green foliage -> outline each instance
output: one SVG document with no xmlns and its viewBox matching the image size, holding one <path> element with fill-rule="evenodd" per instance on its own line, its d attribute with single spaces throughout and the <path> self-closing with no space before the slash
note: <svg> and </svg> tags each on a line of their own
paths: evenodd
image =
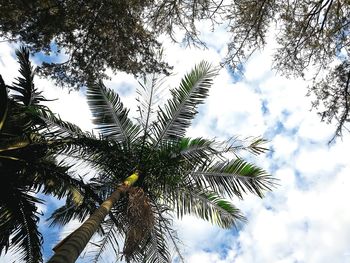
<svg viewBox="0 0 350 263">
<path fill-rule="evenodd" d="M 191 121 L 197 112 L 196 107 L 204 101 L 208 94 L 208 90 L 212 84 L 212 78 L 217 74 L 217 70 L 212 69 L 211 65 L 206 62 L 202 62 L 197 66 L 196 66 L 192 72 L 183 78 L 180 85 L 177 89 L 171 90 L 172 95 L 172 99 L 169 99 L 167 103 L 164 107 L 164 109 L 159 108 L 157 118 L 157 122 L 153 122 L 156 136 L 156 146 L 162 139 L 175 139 L 183 137 L 187 128 L 190 126 Z"/>
<path fill-rule="evenodd" d="M 23 47 L 22 47 L 16 51 L 16 55 L 19 61 L 20 67 L 19 72 L 22 77 L 17 77 L 17 82 L 12 85 L 10 89 L 15 91 L 19 94 L 12 95 L 12 99 L 22 102 L 24 106 L 37 105 L 42 101 L 46 101 L 40 94 L 35 87 L 33 82 L 34 76 L 33 68 L 29 59 L 29 51 Z"/>
<path fill-rule="evenodd" d="M 69 172 L 69 166 L 55 161 L 55 156 L 64 142 L 57 140 L 54 144 L 39 131 L 47 127 L 37 112 L 46 112 L 47 115 L 52 114 L 47 108 L 40 105 L 44 99 L 37 90 L 33 83 L 34 74 L 29 59 L 29 52 L 22 48 L 16 52 L 20 66 L 21 77 L 17 78 L 17 82 L 11 86 L 5 85 L 1 78 L 0 86 L 1 90 L 0 101 L 5 101 L 5 113 L 2 117 L 2 126 L 0 130 L 0 165 L 1 169 L 0 178 L 2 182 L 0 186 L 0 254 L 10 248 L 19 253 L 19 259 L 28 262 L 42 262 L 41 246 L 43 239 L 38 229 L 39 213 L 36 206 L 43 202 L 34 195 L 40 191 L 45 194 L 49 194 L 61 198 L 74 192 L 81 191 L 79 180 L 74 179 Z"/>
<path fill-rule="evenodd" d="M 2 185 L 0 195 L 1 200 L 0 211 L 0 229 L 1 233 L 0 242 L 0 252 L 5 248 L 5 254 L 10 246 L 15 247 L 15 252 L 20 252 L 21 256 L 17 259 L 27 262 L 42 262 L 41 246 L 42 244 L 42 237 L 38 230 L 37 224 L 39 220 L 36 203 L 42 203 L 40 199 L 34 197 L 31 192 L 28 192 L 28 186 L 23 181 L 16 178 L 2 178 L 2 180 L 7 179 L 9 183 L 14 185 L 10 185 L 0 184 Z"/>
<path fill-rule="evenodd" d="M 226 193 L 231 197 L 236 196 L 240 198 L 248 191 L 261 197 L 263 197 L 263 191 L 267 190 L 271 190 L 273 179 L 262 169 L 244 161 L 241 159 L 236 159 L 231 162 L 219 162 L 201 171 L 196 171 L 192 173 L 195 181 L 200 185 L 209 185 L 217 192 L 222 194 Z"/>
<path fill-rule="evenodd" d="M 112 91 L 107 89 L 101 81 L 97 83 L 90 83 L 87 90 L 87 97 L 89 104 L 91 110 L 93 114 L 93 121 L 97 126 L 101 133 L 107 138 L 111 137 L 116 141 L 121 142 L 125 142 L 132 141 L 137 134 L 139 129 L 138 126 L 134 125 L 128 117 L 128 110 L 124 108 L 120 100 L 119 95 Z"/>
</svg>

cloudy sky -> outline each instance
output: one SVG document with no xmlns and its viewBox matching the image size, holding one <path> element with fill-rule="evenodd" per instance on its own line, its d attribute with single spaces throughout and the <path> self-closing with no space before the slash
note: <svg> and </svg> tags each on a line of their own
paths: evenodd
<svg viewBox="0 0 350 263">
<path fill-rule="evenodd" d="M 186 262 L 245 263 L 273 262 L 284 263 L 305 262 L 309 263 L 350 262 L 350 210 L 345 202 L 350 199 L 350 163 L 346 153 L 350 146 L 350 138 L 349 133 L 331 145 L 327 144 L 334 132 L 334 126 L 321 123 L 315 112 L 310 110 L 312 98 L 306 96 L 308 83 L 298 79 L 286 79 L 271 71 L 271 57 L 275 44 L 272 36 L 265 50 L 254 55 L 244 66 L 244 77 L 238 77 L 227 69 L 222 69 L 215 79 L 208 98 L 188 131 L 188 135 L 222 139 L 237 135 L 245 136 L 264 136 L 269 142 L 270 153 L 254 158 L 254 162 L 265 168 L 279 180 L 279 186 L 263 199 L 248 195 L 236 204 L 247 217 L 249 221 L 238 230 L 222 230 L 208 223 L 192 217 L 186 217 L 174 223 L 183 242 L 183 252 Z M 164 86 L 171 88 L 178 85 L 180 78 L 201 60 L 206 60 L 217 66 L 226 54 L 225 43 L 229 37 L 222 29 L 213 33 L 203 31 L 203 38 L 208 44 L 208 50 L 194 49 L 185 49 L 179 45 L 172 44 L 164 37 L 166 60 L 174 65 L 174 74 Z M 83 92 L 69 92 L 56 87 L 50 81 L 36 78 L 36 86 L 43 90 L 46 98 L 60 98 L 48 105 L 64 119 L 79 125 L 82 129 L 90 131 L 93 127 L 90 121 L 91 117 Z M 126 106 L 131 107 L 131 115 L 136 116 L 135 99 L 137 82 L 133 77 L 123 73 L 119 73 L 105 84 L 119 92 Z M 0 73 L 8 85 L 17 75 L 18 66 L 15 60 L 14 47 L 0 42 Z M 46 259 L 50 258 L 52 246 L 76 226 L 76 222 L 62 229 L 48 229 L 48 224 L 44 218 L 40 221 L 40 228 L 44 236 L 44 254 Z M 49 197 L 47 201 L 48 206 L 40 208 L 47 214 L 62 202 Z M 1 263 L 16 261 L 11 252 L 0 258 Z M 81 258 L 79 262 L 89 262 Z"/>
</svg>

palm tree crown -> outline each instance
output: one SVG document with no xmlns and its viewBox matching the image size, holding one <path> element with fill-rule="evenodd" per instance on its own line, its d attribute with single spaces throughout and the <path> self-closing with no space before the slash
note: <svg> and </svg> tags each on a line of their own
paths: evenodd
<svg viewBox="0 0 350 263">
<path fill-rule="evenodd" d="M 10 248 L 19 253 L 18 259 L 28 262 L 42 262 L 42 256 L 41 247 L 43 240 L 42 236 L 38 229 L 39 215 L 37 205 L 44 202 L 35 195 L 39 191 L 45 194 L 55 195 L 58 199 L 73 194 L 80 189 L 80 181 L 73 178 L 69 172 L 69 166 L 57 162 L 54 158 L 56 154 L 54 148 L 62 144 L 58 140 L 54 143 L 43 136 L 41 130 L 46 129 L 45 119 L 38 115 L 39 112 L 46 116 L 53 116 L 49 109 L 40 104 L 45 99 L 35 87 L 33 82 L 34 74 L 29 58 L 29 53 L 24 47 L 15 52 L 20 65 L 20 75 L 12 85 L 6 85 L 0 74 L 0 205 L 0 254 Z"/>
<path fill-rule="evenodd" d="M 130 180 L 130 175 L 135 176 L 131 185 L 113 206 L 109 214 L 100 227 L 101 238 L 92 244 L 97 249 L 93 262 L 97 261 L 108 247 L 114 251 L 117 258 L 121 256 L 118 246 L 120 237 L 124 237 L 123 255 L 127 261 L 158 262 L 169 262 L 171 257 L 171 245 L 182 259 L 177 243 L 176 233 L 171 226 L 171 213 L 174 212 L 180 218 L 186 214 L 195 215 L 225 228 L 236 226 L 237 222 L 246 220 L 237 208 L 225 198 L 237 197 L 242 199 L 244 194 L 249 192 L 262 197 L 266 190 L 270 190 L 274 183 L 274 179 L 262 169 L 238 157 L 238 152 L 244 150 L 257 154 L 265 152 L 262 138 L 254 138 L 245 140 L 233 139 L 220 143 L 214 139 L 190 138 L 185 136 L 186 131 L 197 112 L 197 106 L 205 101 L 213 80 L 218 71 L 206 62 L 202 62 L 183 78 L 178 88 L 171 90 L 172 98 L 167 101 L 163 107 L 156 107 L 157 94 L 161 81 L 155 75 L 140 85 L 138 103 L 139 118 L 134 123 L 128 116 L 129 111 L 123 105 L 118 94 L 104 86 L 103 82 L 97 81 L 89 84 L 87 90 L 87 99 L 100 135 L 98 139 L 93 134 L 85 134 L 61 121 L 53 121 L 52 126 L 62 139 L 70 139 L 59 153 L 88 162 L 97 172 L 93 178 L 84 184 L 84 194 L 79 203 L 68 197 L 65 205 L 54 212 L 51 218 L 53 224 L 65 224 L 75 218 L 82 220 L 93 211 L 93 207 L 112 194 L 125 179 Z"/>
</svg>

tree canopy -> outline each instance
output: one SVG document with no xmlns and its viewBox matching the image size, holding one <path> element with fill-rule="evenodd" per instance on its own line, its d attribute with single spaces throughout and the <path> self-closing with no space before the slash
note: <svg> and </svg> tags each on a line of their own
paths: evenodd
<svg viewBox="0 0 350 263">
<path fill-rule="evenodd" d="M 68 58 L 62 62 L 47 61 L 42 64 L 40 72 L 44 75 L 50 76 L 62 83 L 77 87 L 85 84 L 90 79 L 106 78 L 105 71 L 107 66 L 114 70 L 119 70 L 134 74 L 142 72 L 147 73 L 160 71 L 167 68 L 166 64 L 156 60 L 154 53 L 160 46 L 152 32 L 142 23 L 142 15 L 150 1 L 125 0 L 111 1 L 69 1 L 44 0 L 32 1 L 10 0 L 0 2 L 0 33 L 2 37 L 18 40 L 25 43 L 32 52 L 42 51 L 47 54 L 54 53 L 59 53 L 64 49 Z"/>
<path fill-rule="evenodd" d="M 67 55 L 66 61 L 60 62 L 46 61 L 39 70 L 42 74 L 53 77 L 61 83 L 68 83 L 77 87 L 86 84 L 89 79 L 98 79 L 107 77 L 105 71 L 108 66 L 113 70 L 120 70 L 135 74 L 151 72 L 169 72 L 170 66 L 157 58 L 157 50 L 162 47 L 156 38 L 161 34 L 166 34 L 176 41 L 182 40 L 189 45 L 205 45 L 196 26 L 202 21 L 211 21 L 214 30 L 219 24 L 225 23 L 227 31 L 232 35 L 228 44 L 228 52 L 223 64 L 229 65 L 235 70 L 240 70 L 251 54 L 265 46 L 269 30 L 274 29 L 278 47 L 273 57 L 275 69 L 285 75 L 304 77 L 306 72 L 311 69 L 315 72 L 308 87 L 309 93 L 315 95 L 314 105 L 324 121 L 336 121 L 337 125 L 336 135 L 341 135 L 349 121 L 349 86 L 337 84 L 348 75 L 345 65 L 349 64 L 350 1 L 346 0 L 296 0 L 292 1 L 272 0 L 225 0 L 178 1 L 162 0 L 154 1 L 122 0 L 114 1 L 104 0 L 100 1 L 44 0 L 31 1 L 13 0 L 5 0 L 0 2 L 0 37 L 11 40 L 17 40 L 27 43 L 32 52 L 43 51 L 47 53 L 65 51 Z M 175 33 L 177 29 L 182 30 L 182 39 Z"/>
</svg>

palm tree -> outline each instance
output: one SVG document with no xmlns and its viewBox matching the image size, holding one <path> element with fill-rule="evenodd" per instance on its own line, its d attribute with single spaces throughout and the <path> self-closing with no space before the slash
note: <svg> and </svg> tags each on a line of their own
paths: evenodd
<svg viewBox="0 0 350 263">
<path fill-rule="evenodd" d="M 41 246 L 42 242 L 42 236 L 38 229 L 39 213 L 36 206 L 44 201 L 34 195 L 39 191 L 45 194 L 50 194 L 60 198 L 68 195 L 76 198 L 83 193 L 81 181 L 74 178 L 69 171 L 69 166 L 57 162 L 54 157 L 54 149 L 61 146 L 64 142 L 48 140 L 40 131 L 46 127 L 44 120 L 38 113 L 48 116 L 52 115 L 49 109 L 39 104 L 46 99 L 35 88 L 33 81 L 34 75 L 29 58 L 29 53 L 24 47 L 16 51 L 16 53 L 20 66 L 20 76 L 12 86 L 6 85 L 0 75 L 0 177 L 1 181 L 0 188 L 0 254 L 10 248 L 20 253 L 19 259 L 29 262 L 42 262 Z"/>
<path fill-rule="evenodd" d="M 274 186 L 274 179 L 262 169 L 240 158 L 239 151 L 244 150 L 257 154 L 265 152 L 263 139 L 240 140 L 236 138 L 223 142 L 210 139 L 185 137 L 185 133 L 197 111 L 197 106 L 204 102 L 217 71 L 206 62 L 202 62 L 183 78 L 179 87 L 171 90 L 172 98 L 167 101 L 163 107 L 156 107 L 159 88 L 162 81 L 155 75 L 139 87 L 138 109 L 140 116 L 135 124 L 128 117 L 128 111 L 121 102 L 118 94 L 104 86 L 102 82 L 98 81 L 88 84 L 87 99 L 94 118 L 93 120 L 100 132 L 100 138 L 95 140 L 91 138 L 87 141 L 83 136 L 76 136 L 75 141 L 80 147 L 72 145 L 62 153 L 88 162 L 97 172 L 89 183 L 90 188 L 101 200 L 105 200 L 97 210 L 76 230 L 58 244 L 54 249 L 55 253 L 48 262 L 74 262 L 97 230 L 100 229 L 103 234 L 101 239 L 93 243 L 97 253 L 92 261 L 97 262 L 109 245 L 118 257 L 120 256 L 118 244 L 121 236 L 124 240 L 123 255 L 128 261 L 157 262 L 170 262 L 170 243 L 182 259 L 178 246 L 176 234 L 172 228 L 169 212 L 174 212 L 180 218 L 186 214 L 195 215 L 225 228 L 230 228 L 245 219 L 238 209 L 225 198 L 242 197 L 247 192 L 263 197 L 264 192 Z M 84 219 L 88 214 L 83 205 L 73 207 L 68 197 L 66 204 L 52 214 L 52 224 L 65 224 L 73 218 Z M 88 195 L 83 199 L 91 199 Z"/>
</svg>

